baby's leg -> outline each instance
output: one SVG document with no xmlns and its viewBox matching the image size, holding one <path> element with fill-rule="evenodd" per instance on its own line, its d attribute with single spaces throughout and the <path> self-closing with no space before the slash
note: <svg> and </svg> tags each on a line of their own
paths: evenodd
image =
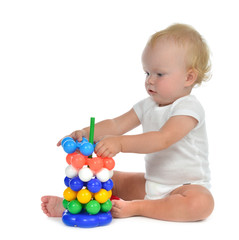
<svg viewBox="0 0 239 240">
<path fill-rule="evenodd" d="M 124 200 L 137 200 L 144 199 L 146 193 L 145 192 L 145 182 L 144 173 L 138 173 L 130 172 L 132 173 L 126 172 L 114 171 L 114 175 L 113 175 L 112 179 L 114 183 L 113 191 L 113 195 L 114 195 Z"/>
<path fill-rule="evenodd" d="M 155 200 L 148 200 L 126 201 L 113 201 L 113 206 L 112 213 L 114 217 L 128 217 L 138 215 L 162 220 L 171 221 L 196 221 L 205 219 L 212 213 L 214 206 L 214 201 L 212 196 L 210 192 L 205 188 L 201 186 L 197 185 L 184 185 L 172 191 L 170 195 L 163 199 Z"/>
<path fill-rule="evenodd" d="M 126 173 L 122 172 L 114 171 L 113 182 L 114 182 L 113 195 L 117 196 L 125 200 L 128 200 L 143 199 L 145 195 L 145 191 L 144 187 L 145 185 L 144 174 L 142 173 Z M 52 217 L 61 217 L 64 210 L 62 203 L 63 198 L 62 198 L 55 196 L 45 196 L 41 198 L 42 202 L 41 206 L 43 211 L 47 216 Z"/>
<path fill-rule="evenodd" d="M 44 196 L 40 199 L 42 200 L 42 204 L 41 204 L 43 212 L 49 217 L 61 217 L 64 210 L 65 210 L 62 203 L 63 199 L 59 197 L 53 196 Z"/>
</svg>

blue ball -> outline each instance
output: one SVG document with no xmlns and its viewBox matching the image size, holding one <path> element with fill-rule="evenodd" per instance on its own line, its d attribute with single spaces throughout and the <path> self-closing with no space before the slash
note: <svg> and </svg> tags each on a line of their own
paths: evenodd
<svg viewBox="0 0 239 240">
<path fill-rule="evenodd" d="M 65 152 L 69 154 L 72 153 L 74 153 L 77 147 L 76 142 L 72 139 L 74 138 L 67 137 L 63 139 L 61 145 L 62 143 L 62 146 Z"/>
<path fill-rule="evenodd" d="M 64 137 L 66 138 L 62 139 L 61 143 L 62 147 L 66 141 L 69 140 L 73 140 L 73 138 L 69 137 Z"/>
<path fill-rule="evenodd" d="M 89 156 L 94 152 L 94 148 L 92 144 L 88 142 L 89 143 L 85 143 L 80 146 L 80 152 L 85 156 Z"/>
<path fill-rule="evenodd" d="M 108 181 L 104 182 L 102 182 L 102 188 L 108 191 L 110 191 L 113 187 L 113 182 L 110 178 Z"/>
<path fill-rule="evenodd" d="M 82 141 L 78 142 L 76 139 L 77 148 L 80 148 L 81 145 L 85 143 L 89 143 L 89 141 L 84 137 L 82 137 Z"/>
<path fill-rule="evenodd" d="M 76 177 L 72 178 L 69 184 L 69 187 L 74 191 L 80 191 L 83 187 L 83 181 L 81 181 L 79 177 Z"/>
<path fill-rule="evenodd" d="M 100 181 L 101 180 L 96 179 L 92 179 L 87 183 L 87 187 L 90 192 L 95 193 L 99 192 L 102 187 L 102 185 Z"/>
<path fill-rule="evenodd" d="M 82 141 L 80 142 L 84 143 L 88 143 L 89 141 L 84 137 L 82 137 Z"/>
<path fill-rule="evenodd" d="M 69 185 L 71 178 L 70 178 L 66 176 L 64 180 L 65 185 L 68 187 L 69 187 Z"/>
</svg>

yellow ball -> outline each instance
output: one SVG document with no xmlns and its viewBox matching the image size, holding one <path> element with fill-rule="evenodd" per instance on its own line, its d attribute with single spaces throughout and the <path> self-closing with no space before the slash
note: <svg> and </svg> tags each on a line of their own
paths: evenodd
<svg viewBox="0 0 239 240">
<path fill-rule="evenodd" d="M 96 198 L 94 199 L 100 203 L 104 203 L 108 200 L 109 196 L 109 194 L 105 189 L 101 189 L 99 192 L 95 193 L 94 197 Z"/>
<path fill-rule="evenodd" d="M 108 191 L 108 198 L 110 199 L 112 195 L 112 190 Z"/>
<path fill-rule="evenodd" d="M 63 193 L 64 199 L 68 200 L 66 201 L 71 201 L 76 199 L 77 196 L 77 192 L 73 191 L 69 186 L 68 189 L 67 187 Z"/>
<path fill-rule="evenodd" d="M 86 189 L 83 189 L 79 191 L 77 195 L 77 198 L 80 203 L 85 204 L 87 203 L 91 200 L 92 196 L 91 192 L 90 191 Z"/>
</svg>

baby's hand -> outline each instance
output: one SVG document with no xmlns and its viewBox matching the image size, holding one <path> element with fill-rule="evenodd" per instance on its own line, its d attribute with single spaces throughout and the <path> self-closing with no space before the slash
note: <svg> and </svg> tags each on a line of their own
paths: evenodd
<svg viewBox="0 0 239 240">
<path fill-rule="evenodd" d="M 72 137 L 76 142 L 76 140 L 80 142 L 81 140 L 82 142 L 82 137 L 85 137 L 85 131 L 83 130 L 78 130 L 71 133 L 71 134 L 64 137 L 57 143 L 58 148 L 61 144 L 61 141 L 66 137 Z"/>
<path fill-rule="evenodd" d="M 96 144 L 95 151 L 96 155 L 103 158 L 106 157 L 112 158 L 113 157 L 118 153 L 121 152 L 121 140 L 120 136 L 106 136 L 104 137 L 98 138 L 98 140 L 101 140 Z M 95 138 L 96 142 L 97 142 L 97 138 L 96 140 Z"/>
</svg>

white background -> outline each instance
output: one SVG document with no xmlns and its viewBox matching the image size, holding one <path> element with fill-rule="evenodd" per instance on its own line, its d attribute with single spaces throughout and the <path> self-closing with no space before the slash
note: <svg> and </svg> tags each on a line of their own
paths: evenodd
<svg viewBox="0 0 239 240">
<path fill-rule="evenodd" d="M 198 1 L 175 0 L 159 1 L 147 0 L 141 1 L 121 0 L 63 1 L 59 0 L 23 1 L 8 1 L 0 1 L 0 93 L 1 115 L 0 119 L 1 173 L 1 231 L 7 234 L 5 239 L 30 236 L 36 239 L 89 237 L 98 239 L 147 236 L 154 236 L 159 239 L 210 239 L 218 237 L 228 237 L 228 239 L 237 239 L 238 233 L 239 196 L 238 191 L 239 176 L 238 171 L 238 105 L 238 59 L 239 49 L 238 24 L 239 20 L 237 1 Z M 88 229 L 83 229 L 66 227 L 59 219 L 47 218 L 40 210 L 40 196 L 48 194 L 61 196 L 65 188 L 63 183 L 65 166 L 65 154 L 62 149 L 56 147 L 57 141 L 66 134 L 89 125 L 90 117 L 94 116 L 97 121 L 117 116 L 127 111 L 137 102 L 147 96 L 144 87 L 144 75 L 141 65 L 141 53 L 150 35 L 174 23 L 186 23 L 195 27 L 206 39 L 212 52 L 213 76 L 211 80 L 193 92 L 203 104 L 206 112 L 208 133 L 210 146 L 210 163 L 212 174 L 212 189 L 215 199 L 215 210 L 210 218 L 205 221 L 196 223 L 172 223 L 137 217 L 126 219 L 116 219 L 107 227 Z M 115 157 L 117 170 L 132 171 L 144 171 L 143 155 L 120 154 Z M 140 133 L 141 129 L 137 128 L 133 133 Z"/>
</svg>

